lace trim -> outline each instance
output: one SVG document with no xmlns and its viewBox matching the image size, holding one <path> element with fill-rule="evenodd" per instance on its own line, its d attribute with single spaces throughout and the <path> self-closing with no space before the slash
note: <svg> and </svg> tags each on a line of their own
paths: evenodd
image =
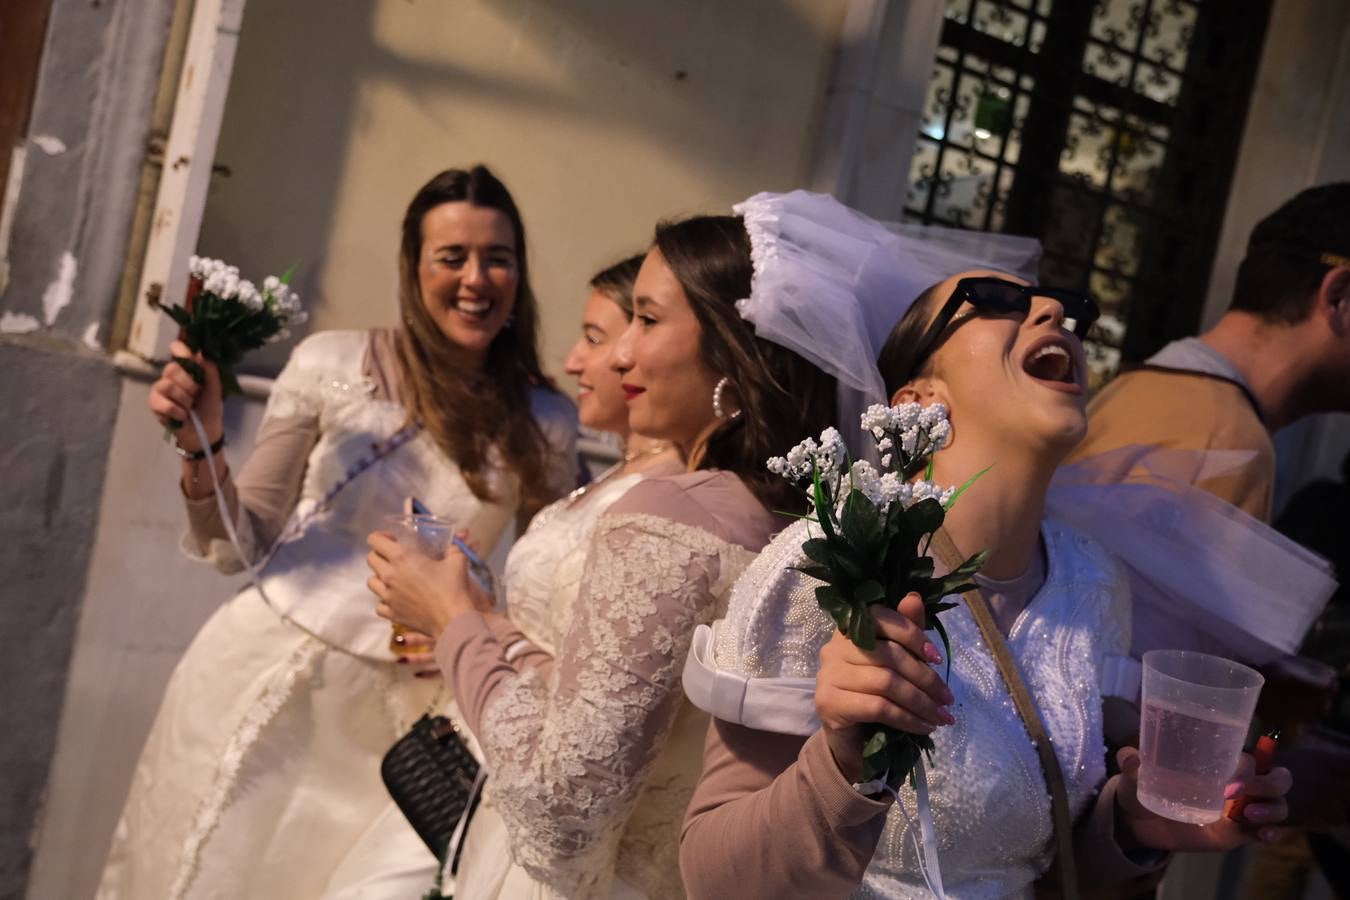
<svg viewBox="0 0 1350 900">
<path fill-rule="evenodd" d="M 171 900 L 179 900 L 186 895 L 199 868 L 201 849 L 214 830 L 229 799 L 230 790 L 235 784 L 246 753 L 256 741 L 263 728 L 273 719 L 290 697 L 299 678 L 325 650 L 325 645 L 315 639 L 307 637 L 291 656 L 284 669 L 273 678 L 257 702 L 245 716 L 227 745 L 211 786 L 200 805 L 191 830 L 183 843 L 183 858 L 169 894 Z"/>
<path fill-rule="evenodd" d="M 561 640 L 558 661 L 547 684 L 532 670 L 504 679 L 486 705 L 479 733 L 492 768 L 491 799 L 507 824 L 514 860 L 539 881 L 568 896 L 602 895 L 612 880 L 618 841 L 683 700 L 679 677 L 694 627 L 714 617 L 732 582 L 753 554 L 702 529 L 644 513 L 602 516 L 592 539 L 582 589 L 571 623 Z"/>
</svg>

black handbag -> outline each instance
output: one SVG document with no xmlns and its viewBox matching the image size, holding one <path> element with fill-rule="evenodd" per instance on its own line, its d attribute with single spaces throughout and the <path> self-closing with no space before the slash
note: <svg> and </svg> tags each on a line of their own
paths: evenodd
<svg viewBox="0 0 1350 900">
<path fill-rule="evenodd" d="M 486 774 L 459 735 L 456 727 L 447 717 L 424 714 L 387 752 L 381 764 L 381 775 L 390 795 L 421 839 L 449 872 L 456 872 L 469 820 L 477 806 Z"/>
</svg>

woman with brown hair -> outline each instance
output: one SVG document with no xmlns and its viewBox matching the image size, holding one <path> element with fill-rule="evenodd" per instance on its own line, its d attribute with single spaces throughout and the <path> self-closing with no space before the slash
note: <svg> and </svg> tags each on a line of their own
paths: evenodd
<svg viewBox="0 0 1350 900">
<path fill-rule="evenodd" d="M 675 446 L 687 461 L 686 472 L 644 479 L 611 505 L 593 526 L 578 597 L 554 611 L 555 648 L 514 648 L 500 637 L 504 623 L 466 576 L 463 557 L 454 553 L 435 567 L 384 554 L 376 537 L 372 587 L 381 598 L 380 613 L 438 637 L 436 655 L 489 765 L 485 802 L 495 809 L 510 861 L 474 853 L 473 825 L 456 881 L 455 897 L 682 897 L 677 858 L 680 821 L 696 780 L 706 719 L 682 699 L 680 672 L 693 628 L 718 616 L 738 575 L 783 521 L 771 512 L 793 503 L 764 469 L 762 460 L 827 425 L 834 417 L 834 382 L 797 355 L 758 336 L 737 310 L 737 301 L 750 295 L 752 269 L 750 240 L 738 217 L 699 217 L 659 227 L 634 289 L 634 318 L 612 357 L 627 401 L 631 430 Z"/>
<path fill-rule="evenodd" d="M 1086 359 L 1081 340 L 1099 313 L 1092 299 L 997 269 L 989 252 L 1009 238 L 922 231 L 901 236 L 824 196 L 797 193 L 756 197 L 746 219 L 772 236 L 775 280 L 838 319 L 866 326 L 859 332 L 843 326 L 811 338 L 819 353 L 832 354 L 851 335 L 860 337 L 856 367 L 876 378 L 878 403 L 942 405 L 951 417 L 928 476 L 941 485 L 958 485 L 986 470 L 951 509 L 931 545 L 939 574 L 978 549 L 989 551 L 974 590 L 955 596 L 941 620 L 951 644 L 946 667 L 917 593 L 898 599 L 898 610 L 871 606 L 878 638 L 872 651 L 851 642 L 818 603 L 802 545 L 820 526 L 801 519 L 779 533 L 737 584 L 726 618 L 697 634 L 684 682 L 694 702 L 715 717 L 682 837 L 682 868 L 691 897 L 723 898 L 751 884 L 755 896 L 970 898 L 1031 897 L 1034 883 L 1057 864 L 1048 886 L 1069 898 L 1151 877 L 1171 851 L 1223 850 L 1273 836 L 1287 812 L 1288 769 L 1258 775 L 1246 755 L 1225 789 L 1253 800 L 1240 817 L 1202 825 L 1176 823 L 1144 809 L 1136 794 L 1139 753 L 1128 747 L 1117 756 L 1122 773 L 1107 780 L 1101 695 L 1109 661 L 1129 648 L 1130 586 L 1125 570 L 1102 546 L 1045 509 L 1054 471 L 1085 432 Z M 936 747 L 909 772 L 864 776 L 863 729 L 875 722 L 933 738 Z"/>
<path fill-rule="evenodd" d="M 511 195 L 488 169 L 441 172 L 419 190 L 407 209 L 401 233 L 400 329 L 315 334 L 298 345 L 276 382 L 252 454 L 236 480 L 225 470 L 219 498 L 191 429 L 180 429 L 181 479 L 190 526 L 182 549 L 230 573 L 248 567 L 254 583 L 214 613 L 178 663 L 138 766 L 101 885 L 100 897 L 318 897 L 340 886 L 333 878 L 388 802 L 378 773 L 380 757 L 437 695 L 437 687 L 394 659 L 388 625 L 371 616 L 365 587 L 363 536 L 414 495 L 434 512 L 470 527 L 486 549 L 496 544 L 514 517 L 522 520 L 575 485 L 575 411 L 541 373 L 536 345 L 537 309 L 529 283 L 523 224 Z M 151 389 L 150 407 L 161 423 L 184 421 L 193 409 L 216 446 L 224 439 L 218 376 L 210 364 L 199 358 L 208 375 L 200 387 L 175 363 Z M 220 511 L 223 500 L 238 539 L 230 538 Z"/>
</svg>

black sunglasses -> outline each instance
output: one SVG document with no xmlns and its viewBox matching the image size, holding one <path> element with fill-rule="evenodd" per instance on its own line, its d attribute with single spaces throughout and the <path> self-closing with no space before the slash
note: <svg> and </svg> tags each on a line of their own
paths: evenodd
<svg viewBox="0 0 1350 900">
<path fill-rule="evenodd" d="M 1064 314 L 1063 326 L 1082 341 L 1101 314 L 1097 304 L 1088 296 L 1068 290 L 1020 284 L 992 276 L 961 278 L 952 294 L 917 344 L 915 352 L 902 383 L 911 380 L 932 353 L 962 304 L 967 302 L 979 312 L 1029 314 L 1032 297 L 1045 297 L 1059 302 Z"/>
</svg>

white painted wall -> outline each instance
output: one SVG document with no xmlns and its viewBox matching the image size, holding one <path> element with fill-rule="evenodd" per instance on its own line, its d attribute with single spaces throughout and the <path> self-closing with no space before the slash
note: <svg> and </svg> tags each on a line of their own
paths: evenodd
<svg viewBox="0 0 1350 900">
<path fill-rule="evenodd" d="M 177 549 L 186 521 L 177 480 L 180 462 L 147 408 L 148 383 L 124 378 L 118 420 L 112 439 L 97 531 L 42 818 L 37 834 L 38 848 L 30 875 L 28 895 L 33 900 L 92 897 L 135 764 L 171 671 L 195 632 L 217 606 L 234 594 L 244 579 L 221 576 L 213 567 L 193 562 Z M 228 409 L 229 460 L 245 460 L 261 415 L 261 402 L 232 401 Z"/>
<path fill-rule="evenodd" d="M 407 202 L 424 180 L 445 167 L 485 161 L 503 178 L 521 206 L 529 234 L 531 275 L 543 309 L 545 365 L 556 373 L 575 335 L 586 280 L 598 268 L 646 247 L 657 219 L 705 211 L 721 211 L 756 190 L 792 188 L 806 181 L 843 5 L 842 0 L 696 0 L 611 3 L 604 0 L 480 0 L 338 3 L 327 0 L 249 0 L 216 161 L 233 172 L 213 184 L 199 246 L 203 253 L 231 258 L 247 272 L 278 272 L 300 261 L 299 291 L 315 305 L 311 329 L 389 324 L 395 320 L 397 228 Z"/>
</svg>

